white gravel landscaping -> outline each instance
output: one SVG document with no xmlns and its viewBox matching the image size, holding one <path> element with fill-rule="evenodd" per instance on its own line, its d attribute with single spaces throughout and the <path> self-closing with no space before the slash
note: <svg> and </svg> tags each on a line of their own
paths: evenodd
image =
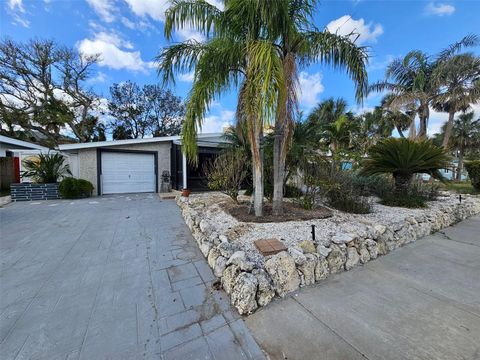
<svg viewBox="0 0 480 360">
<path fill-rule="evenodd" d="M 177 197 L 177 202 L 181 208 L 186 222 L 215 273 L 221 279 L 223 288 L 230 294 L 232 303 L 241 314 L 248 314 L 269 303 L 275 295 L 282 296 L 302 286 L 310 285 L 327 277 L 331 274 L 346 270 L 369 261 L 394 249 L 474 215 L 480 213 L 480 197 L 463 195 L 461 204 L 457 195 L 445 193 L 435 201 L 430 202 L 427 209 L 412 209 L 389 207 L 374 203 L 370 214 L 348 214 L 332 209 L 332 218 L 274 223 L 252 223 L 240 222 L 223 210 L 221 204 L 232 200 L 220 193 L 211 192 L 192 195 L 188 198 Z M 264 257 L 255 247 L 254 241 L 265 238 L 275 238 L 283 242 L 288 250 L 276 255 Z M 312 241 L 311 225 L 315 225 L 315 242 Z"/>
</svg>

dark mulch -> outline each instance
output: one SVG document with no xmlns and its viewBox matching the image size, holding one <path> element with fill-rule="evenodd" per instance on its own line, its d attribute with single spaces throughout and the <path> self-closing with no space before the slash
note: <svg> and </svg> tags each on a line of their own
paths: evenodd
<svg viewBox="0 0 480 360">
<path fill-rule="evenodd" d="M 222 204 L 223 209 L 239 221 L 244 222 L 249 222 L 262 223 L 296 221 L 303 220 L 321 219 L 331 217 L 333 213 L 328 209 L 323 207 L 319 207 L 313 210 L 306 210 L 295 204 L 294 203 L 284 202 L 284 215 L 274 216 L 272 213 L 272 208 L 271 204 L 264 204 L 264 216 L 260 218 L 254 217 L 253 208 L 251 213 L 248 212 L 250 205 L 249 203 L 245 203 L 235 204 L 231 202 L 227 202 Z"/>
</svg>

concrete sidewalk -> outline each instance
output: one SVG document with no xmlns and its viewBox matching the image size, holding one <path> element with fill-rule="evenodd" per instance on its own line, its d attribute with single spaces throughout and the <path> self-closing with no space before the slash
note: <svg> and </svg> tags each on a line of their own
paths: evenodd
<svg viewBox="0 0 480 360">
<path fill-rule="evenodd" d="M 260 346 L 274 359 L 435 359 L 480 359 L 480 217 L 476 217 L 397 250 L 366 265 L 334 276 L 316 286 L 303 289 L 284 300 L 276 302 L 248 317 L 246 323 Z"/>
<path fill-rule="evenodd" d="M 179 209 L 173 200 L 162 201 L 154 194 L 134 194 L 68 201 L 51 201 L 12 203 L 0 209 L 0 359 L 69 359 L 113 359 L 261 359 L 265 358 L 239 315 L 230 307 L 227 295 L 213 287 L 214 276 L 184 222 Z"/>
</svg>

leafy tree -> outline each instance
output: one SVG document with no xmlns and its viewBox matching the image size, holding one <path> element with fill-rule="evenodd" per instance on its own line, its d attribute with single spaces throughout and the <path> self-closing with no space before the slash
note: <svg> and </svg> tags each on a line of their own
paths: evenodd
<svg viewBox="0 0 480 360">
<path fill-rule="evenodd" d="M 460 54 L 452 57 L 438 65 L 432 75 L 434 84 L 438 86 L 440 91 L 435 100 L 434 106 L 438 110 L 448 112 L 449 116 L 445 131 L 442 146 L 447 149 L 454 124 L 454 117 L 457 112 L 467 110 L 471 104 L 477 103 L 480 99 L 480 57 L 470 54 Z"/>
<path fill-rule="evenodd" d="M 149 125 L 149 121 L 148 114 L 145 110 L 146 104 L 141 88 L 135 83 L 129 81 L 118 84 L 113 84 L 110 88 L 110 99 L 108 104 L 108 108 L 111 116 L 115 119 L 112 126 L 116 127 L 121 126 L 131 133 L 134 138 L 142 138 L 148 133 Z"/>
<path fill-rule="evenodd" d="M 182 122 L 185 115 L 185 106 L 181 98 L 175 95 L 170 91 L 165 91 L 158 85 L 145 85 L 143 88 L 143 94 L 145 98 L 146 110 L 148 114 L 149 123 L 153 136 L 170 136 L 179 135 L 181 132 Z"/>
<path fill-rule="evenodd" d="M 170 91 L 165 91 L 158 85 L 144 85 L 142 89 L 138 84 L 130 81 L 113 85 L 110 89 L 111 98 L 108 105 L 110 113 L 115 119 L 112 126 L 117 135 L 113 138 L 142 138 L 149 135 L 158 136 L 166 136 L 179 135 L 185 111 L 185 107 L 180 98 L 176 96 Z"/>
<path fill-rule="evenodd" d="M 443 179 L 439 170 L 448 166 L 449 157 L 441 147 L 436 146 L 429 140 L 414 140 L 402 138 L 390 138 L 380 142 L 369 149 L 368 158 L 362 163 L 361 175 L 373 175 L 385 173 L 392 174 L 395 182 L 395 195 L 400 196 L 407 193 L 415 173 L 425 173 L 437 179 Z"/>
<path fill-rule="evenodd" d="M 127 129 L 122 125 L 117 125 L 113 128 L 112 135 L 113 140 L 118 140 L 133 139 L 133 137 L 132 132 L 128 129 Z"/>
<path fill-rule="evenodd" d="M 24 43 L 6 39 L 0 42 L 0 102 L 3 116 L 7 111 L 23 114 L 16 119 L 6 119 L 2 116 L 0 122 L 8 127 L 7 122 L 25 132 L 32 134 L 36 132 L 46 138 L 48 143 L 55 146 L 63 138 L 60 134 L 62 130 L 71 132 L 81 142 L 87 141 L 83 127 L 87 118 L 98 103 L 98 97 L 90 90 L 86 88 L 85 83 L 91 74 L 92 67 L 98 60 L 98 56 L 87 56 L 69 48 L 63 47 L 50 40 L 34 40 Z"/>
</svg>

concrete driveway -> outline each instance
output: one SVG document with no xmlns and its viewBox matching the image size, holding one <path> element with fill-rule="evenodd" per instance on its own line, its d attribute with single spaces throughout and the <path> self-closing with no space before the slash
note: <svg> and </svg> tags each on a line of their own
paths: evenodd
<svg viewBox="0 0 480 360">
<path fill-rule="evenodd" d="M 480 217 L 476 217 L 449 228 L 443 232 L 420 240 L 348 272 L 338 274 L 315 286 L 303 289 L 282 301 L 278 301 L 250 316 L 246 322 L 260 346 L 274 359 L 390 359 L 461 359 L 480 360 Z"/>
<path fill-rule="evenodd" d="M 213 275 L 184 223 L 178 208 L 173 200 L 162 201 L 154 194 L 113 196 L 72 201 L 47 201 L 10 204 L 0 210 L 0 254 L 1 263 L 0 286 L 0 359 L 7 359 L 219 359 L 263 359 L 263 354 L 249 333 L 244 323 L 230 307 L 225 293 L 212 289 Z"/>
</svg>

